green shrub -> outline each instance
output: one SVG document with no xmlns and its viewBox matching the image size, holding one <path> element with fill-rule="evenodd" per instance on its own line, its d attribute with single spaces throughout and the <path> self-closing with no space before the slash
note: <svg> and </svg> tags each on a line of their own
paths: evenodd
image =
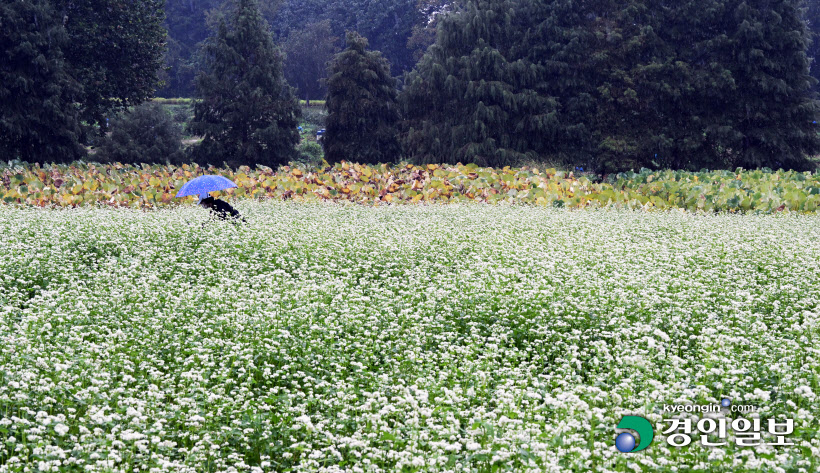
<svg viewBox="0 0 820 473">
<path fill-rule="evenodd" d="M 323 151 L 321 145 L 315 141 L 305 140 L 298 145 L 297 149 L 299 156 L 298 160 L 307 165 L 316 165 L 320 163 L 323 157 Z"/>
<path fill-rule="evenodd" d="M 178 124 L 182 127 L 184 127 L 186 123 L 190 121 L 193 115 L 193 111 L 191 107 L 187 105 L 174 105 L 169 108 L 173 118 L 174 122 Z"/>
<path fill-rule="evenodd" d="M 95 157 L 99 162 L 119 162 L 125 164 L 156 163 L 167 163 L 176 164 L 182 161 L 181 142 L 181 128 L 160 105 L 153 103 L 145 103 L 114 118 L 110 124 L 111 132 L 103 139 Z"/>
</svg>

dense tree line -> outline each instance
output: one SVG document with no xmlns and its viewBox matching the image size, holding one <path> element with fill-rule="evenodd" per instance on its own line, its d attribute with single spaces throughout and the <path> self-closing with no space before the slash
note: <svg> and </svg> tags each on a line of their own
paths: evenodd
<svg viewBox="0 0 820 473">
<path fill-rule="evenodd" d="M 92 135 L 104 132 L 106 117 L 150 98 L 159 82 L 158 71 L 162 62 L 165 40 L 163 1 L 159 0 L 24 0 L 3 2 L 0 7 L 0 151 L 6 156 L 34 160 L 70 161 L 82 155 L 84 149 L 80 145 L 93 139 Z"/>
<path fill-rule="evenodd" d="M 806 23 L 809 29 L 810 35 L 810 44 L 807 52 L 810 62 L 810 73 L 817 81 L 814 85 L 814 90 L 820 95 L 820 3 L 816 0 L 805 0 L 806 4 L 804 10 Z"/>
<path fill-rule="evenodd" d="M 328 64 L 337 50 L 338 38 L 333 35 L 329 19 L 305 25 L 303 29 L 291 31 L 282 47 L 285 55 L 284 69 L 287 82 L 298 90 L 299 97 L 307 100 L 324 98 L 326 94 L 326 88 L 323 82 L 327 75 Z"/>
<path fill-rule="evenodd" d="M 477 0 L 443 20 L 435 43 L 408 79 L 402 98 L 405 119 L 403 139 L 405 153 L 416 162 L 473 162 L 499 166 L 538 156 L 555 158 L 604 171 L 642 167 L 709 168 L 766 166 L 805 169 L 813 166 L 805 157 L 820 153 L 817 123 L 819 102 L 813 100 L 806 52 L 810 41 L 799 0 L 687 0 L 672 3 L 661 0 L 609 0 L 591 3 L 556 0 L 547 1 Z"/>
<path fill-rule="evenodd" d="M 46 0 L 35 0 L 30 2 L 5 2 L 0 5 L 0 49 L 3 53 L 3 59 L 0 64 L 0 153 L 5 157 L 19 157 L 27 161 L 34 161 L 43 157 L 60 161 L 75 159 L 83 152 L 78 140 L 80 135 L 79 108 L 73 105 L 81 92 L 79 83 L 70 74 L 61 48 L 68 43 L 68 35 L 57 19 L 57 13 Z"/>
<path fill-rule="evenodd" d="M 195 77 L 196 105 L 189 131 L 204 137 L 191 155 L 174 157 L 214 163 L 279 165 L 296 157 L 298 106 L 291 82 L 305 98 L 327 98 L 326 156 L 332 160 L 442 162 L 468 162 L 496 166 L 546 159 L 602 172 L 641 167 L 682 169 L 752 167 L 814 168 L 808 157 L 820 153 L 820 104 L 817 100 L 818 5 L 800 0 L 603 0 L 591 3 L 568 0 L 418 0 L 311 2 L 276 2 L 199 0 L 169 1 L 166 10 L 191 10 L 191 22 L 211 25 L 211 34 L 193 34 L 197 59 L 175 73 Z M 165 41 L 161 0 L 25 0 L 0 4 L 0 45 L 5 59 L 0 64 L 0 150 L 10 157 L 63 161 L 81 156 L 94 128 L 104 133 L 106 118 L 148 99 L 159 82 Z M 403 35 L 405 54 L 422 58 L 397 86 L 395 63 L 369 39 L 349 30 L 345 50 L 333 56 L 338 47 L 336 24 L 353 5 L 359 12 L 357 27 L 378 38 L 390 31 Z M 124 129 L 105 140 L 100 156 L 118 156 L 116 147 L 136 143 L 155 154 L 166 147 L 150 147 L 150 136 L 136 129 L 160 115 L 153 109 L 117 121 Z M 163 117 L 163 142 L 169 144 L 180 136 Z M 182 47 L 172 39 L 166 61 Z M 413 63 L 402 58 L 399 71 Z M 409 4 L 414 14 L 399 14 Z"/>
</svg>

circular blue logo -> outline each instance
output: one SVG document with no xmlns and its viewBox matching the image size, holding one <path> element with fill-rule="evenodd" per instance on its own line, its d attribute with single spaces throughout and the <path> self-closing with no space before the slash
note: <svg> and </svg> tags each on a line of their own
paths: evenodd
<svg viewBox="0 0 820 473">
<path fill-rule="evenodd" d="M 620 452 L 625 453 L 631 452 L 635 447 L 636 443 L 636 439 L 632 434 L 624 432 L 618 435 L 615 442 L 616 447 Z"/>
<path fill-rule="evenodd" d="M 721 406 L 724 407 L 728 407 L 732 404 L 731 403 L 730 399 L 726 398 L 723 398 L 721 401 Z"/>
</svg>

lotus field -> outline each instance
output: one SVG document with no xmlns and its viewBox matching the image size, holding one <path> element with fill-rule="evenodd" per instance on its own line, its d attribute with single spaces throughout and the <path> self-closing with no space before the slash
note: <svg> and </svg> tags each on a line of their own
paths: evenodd
<svg viewBox="0 0 820 473">
<path fill-rule="evenodd" d="M 105 207 L 54 209 L 0 205 L 0 472 L 35 471 L 118 472 L 286 471 L 299 472 L 547 472 L 624 471 L 811 472 L 820 469 L 818 317 L 820 298 L 820 219 L 813 215 L 696 215 L 682 211 L 572 210 L 532 206 L 432 205 L 378 206 L 243 200 L 236 203 L 248 224 L 207 221 L 206 210 L 187 205 L 147 211 Z M 662 430 L 664 419 L 701 419 L 701 413 L 664 411 L 664 405 L 713 405 L 727 397 L 736 405 L 756 406 L 746 419 L 793 419 L 792 446 L 769 446 L 765 428 L 760 446 L 738 446 L 731 428 L 722 446 L 702 447 L 697 435 L 688 447 L 671 446 Z M 655 427 L 653 444 L 636 454 L 616 450 L 617 423 L 626 415 L 644 416 Z"/>
<path fill-rule="evenodd" d="M 285 166 L 279 169 L 241 167 L 237 170 L 185 165 L 179 167 L 155 165 L 130 166 L 89 164 L 36 166 L 8 166 L 0 171 L 0 203 L 16 203 L 44 207 L 73 207 L 85 205 L 142 208 L 176 206 L 175 194 L 187 180 L 205 174 L 218 174 L 232 179 L 238 187 L 227 192 L 229 198 L 271 198 L 301 202 L 339 201 L 375 205 L 406 203 L 452 203 L 527 204 L 575 209 L 600 208 L 663 210 L 680 208 L 691 211 L 772 213 L 784 211 L 814 214 L 820 205 L 820 173 L 799 173 L 790 171 L 748 170 L 702 172 L 662 171 L 643 170 L 618 174 L 603 182 L 593 182 L 586 175 L 552 169 L 524 168 L 481 168 L 474 165 L 387 165 L 369 166 L 343 162 L 307 169 Z"/>
</svg>

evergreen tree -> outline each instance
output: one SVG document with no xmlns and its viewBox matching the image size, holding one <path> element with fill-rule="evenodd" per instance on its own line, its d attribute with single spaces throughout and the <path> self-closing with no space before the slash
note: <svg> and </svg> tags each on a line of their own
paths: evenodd
<svg viewBox="0 0 820 473">
<path fill-rule="evenodd" d="M 481 165 L 500 166 L 514 164 L 523 159 L 534 159 L 553 150 L 559 131 L 559 106 L 554 98 L 542 93 L 544 69 L 536 67 L 530 59 L 531 49 L 522 42 L 539 20 L 529 15 L 543 12 L 521 10 L 522 3 L 509 0 L 479 0 L 467 3 L 464 9 L 442 19 L 435 44 L 430 47 L 414 72 L 409 75 L 401 100 L 407 119 L 404 125 L 403 142 L 405 152 L 414 162 L 474 162 Z"/>
<path fill-rule="evenodd" d="M 715 37 L 713 30 L 723 11 L 720 7 L 722 0 L 685 0 L 671 4 L 661 0 L 614 0 L 601 3 L 592 25 L 597 40 L 592 49 L 596 59 L 593 69 L 599 72 L 593 77 L 595 112 L 590 114 L 596 150 L 592 168 L 605 173 L 624 169 L 653 168 L 684 168 L 717 167 L 723 165 L 709 153 L 711 133 L 707 130 L 715 96 L 727 93 L 732 87 L 732 82 L 725 79 L 728 71 L 709 59 L 711 48 L 725 46 L 725 42 Z"/>
<path fill-rule="evenodd" d="M 810 33 L 810 44 L 807 52 L 810 63 L 810 73 L 816 81 L 813 87 L 814 91 L 820 94 L 820 3 L 816 0 L 806 0 L 805 11 L 806 22 Z"/>
<path fill-rule="evenodd" d="M 806 53 L 809 38 L 805 23 L 801 17 L 799 0 L 727 0 L 728 10 L 732 17 L 725 34 L 729 39 L 729 48 L 721 48 L 714 52 L 730 68 L 736 87 L 733 94 L 723 96 L 720 118 L 734 131 L 720 144 L 728 150 L 729 166 L 783 168 L 800 170 L 814 168 L 806 156 L 820 154 L 820 136 L 815 122 L 820 116 L 820 104 L 811 97 L 812 79 L 809 75 L 808 59 Z"/>
<path fill-rule="evenodd" d="M 399 118 L 395 80 L 391 77 L 389 65 L 379 52 L 367 50 L 367 40 L 354 32 L 347 32 L 347 48 L 335 57 L 329 68 L 327 107 L 328 113 L 326 131 L 323 139 L 327 161 L 332 162 L 344 159 L 362 163 L 374 163 L 395 161 L 399 155 L 398 133 L 396 127 Z"/>
<path fill-rule="evenodd" d="M 732 95 L 736 89 L 731 70 L 713 53 L 729 47 L 728 38 L 718 31 L 718 26 L 726 24 L 728 11 L 724 0 L 684 0 L 666 8 L 662 2 L 652 1 L 642 24 L 651 24 L 651 54 L 648 59 L 639 60 L 629 74 L 636 82 L 639 95 L 648 105 L 642 126 L 639 152 L 635 157 L 634 167 L 667 168 L 697 170 L 704 167 L 715 169 L 727 166 L 725 151 L 721 145 L 732 132 L 723 118 L 722 98 Z M 626 168 L 621 162 L 619 168 Z"/>
<path fill-rule="evenodd" d="M 255 0 L 239 0 L 228 21 L 220 21 L 216 35 L 209 39 L 204 49 L 206 70 L 197 78 L 197 89 L 200 100 L 194 105 L 194 117 L 190 125 L 192 132 L 203 136 L 203 141 L 195 150 L 194 159 L 215 163 L 226 162 L 231 166 L 259 164 L 274 167 L 286 163 L 295 157 L 295 146 L 299 140 L 297 121 L 300 111 L 291 89 L 284 81 L 281 55 L 276 49 Z"/>
<path fill-rule="evenodd" d="M 591 117 L 595 115 L 597 90 L 606 55 L 592 55 L 601 40 L 596 36 L 596 28 L 603 13 L 601 9 L 604 2 L 598 2 L 594 5 L 569 0 L 559 0 L 550 2 L 523 2 L 520 16 L 528 19 L 532 25 L 522 37 L 517 46 L 530 71 L 536 76 L 532 81 L 539 96 L 548 98 L 555 106 L 555 118 L 554 133 L 543 137 L 531 133 L 529 147 L 539 155 L 548 154 L 550 158 L 565 163 L 572 163 L 587 168 L 594 164 L 597 153 L 595 145 L 598 138 Z"/>
<path fill-rule="evenodd" d="M 79 158 L 84 151 L 78 142 L 80 132 L 77 108 L 74 103 L 80 92 L 79 86 L 68 73 L 61 49 L 67 39 L 57 14 L 49 3 L 44 0 L 5 2 L 0 5 L 0 87 L 0 155 L 7 159 L 18 158 L 30 162 L 66 162 Z"/>
</svg>

